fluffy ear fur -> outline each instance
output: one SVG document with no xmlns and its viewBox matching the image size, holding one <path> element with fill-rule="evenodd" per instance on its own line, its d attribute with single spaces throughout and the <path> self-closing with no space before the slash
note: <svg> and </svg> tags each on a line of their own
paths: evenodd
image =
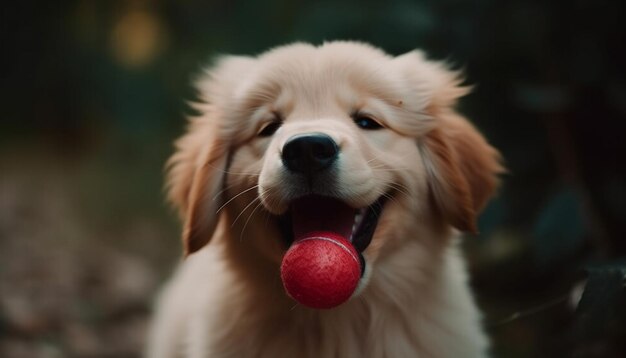
<svg viewBox="0 0 626 358">
<path fill-rule="evenodd" d="M 228 108 L 239 79 L 245 72 L 250 70 L 252 59 L 232 56 L 221 59 L 211 72 L 207 73 L 197 84 L 204 104 L 197 105 L 196 109 L 202 114 L 198 117 L 191 119 L 187 133 L 175 142 L 176 151 L 168 161 L 166 189 L 169 200 L 178 211 L 184 224 L 182 237 L 185 256 L 198 250 L 208 243 L 216 227 L 219 217 L 218 211 L 224 201 L 222 190 L 225 178 L 230 133 L 223 128 L 221 108 Z"/>
<path fill-rule="evenodd" d="M 217 224 L 219 215 L 217 211 L 223 202 L 220 191 L 223 185 L 227 153 L 224 143 L 218 139 L 215 126 L 217 114 L 214 109 L 208 108 L 203 116 L 192 120 L 187 133 L 176 142 L 177 150 L 168 163 L 167 187 L 169 200 L 178 210 L 184 224 L 182 237 L 185 256 L 197 251 L 209 241 Z"/>
<path fill-rule="evenodd" d="M 499 153 L 487 143 L 480 133 L 466 120 L 453 112 L 439 114 L 437 127 L 427 134 L 420 144 L 429 176 L 430 192 L 435 205 L 450 224 L 462 231 L 477 233 L 476 218 L 494 192 L 498 183 L 497 174 L 504 172 L 499 160 Z"/>
<path fill-rule="evenodd" d="M 500 163 L 500 155 L 468 121 L 456 113 L 453 108 L 458 98 L 468 93 L 470 89 L 460 86 L 461 80 L 458 73 L 449 70 L 442 64 L 425 60 L 421 52 L 411 52 L 395 59 L 405 67 L 408 79 L 413 83 L 414 90 L 424 101 L 425 111 L 434 118 L 433 129 L 420 139 L 419 145 L 422 153 L 429 178 L 430 194 L 435 206 L 449 223 L 461 231 L 476 232 L 476 218 L 496 189 L 498 182 L 497 175 L 505 171 Z"/>
</svg>

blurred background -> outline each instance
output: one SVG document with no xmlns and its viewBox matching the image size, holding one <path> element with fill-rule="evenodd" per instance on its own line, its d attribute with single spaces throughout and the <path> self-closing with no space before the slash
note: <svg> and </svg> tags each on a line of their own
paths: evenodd
<svg viewBox="0 0 626 358">
<path fill-rule="evenodd" d="M 270 47 L 298 40 L 320 43 L 334 38 L 368 41 L 395 55 L 419 48 L 464 70 L 475 89 L 459 106 L 503 154 L 510 173 L 503 177 L 501 192 L 480 218 L 481 236 L 465 240 L 476 292 L 497 357 L 626 357 L 626 300 L 624 296 L 626 241 L 626 93 L 624 3 L 617 1 L 461 0 L 319 1 L 235 1 L 62 0 L 56 1 L 12 1 L 0 10 L 0 33 L 3 64 L 0 86 L 0 357 L 138 357 L 155 293 L 180 258 L 179 227 L 174 214 L 163 202 L 163 164 L 172 151 L 172 140 L 183 132 L 188 100 L 194 97 L 189 81 L 212 56 L 222 53 L 257 54 Z"/>
</svg>

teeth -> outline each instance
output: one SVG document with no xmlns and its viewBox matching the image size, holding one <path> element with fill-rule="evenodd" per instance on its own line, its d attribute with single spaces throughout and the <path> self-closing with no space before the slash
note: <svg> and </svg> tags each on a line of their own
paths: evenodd
<svg viewBox="0 0 626 358">
<path fill-rule="evenodd" d="M 352 241 L 354 234 L 360 225 L 362 220 L 363 220 L 366 209 L 362 208 L 355 214 L 354 218 L 354 222 L 352 228 L 351 236 L 350 236 L 349 240 Z"/>
</svg>

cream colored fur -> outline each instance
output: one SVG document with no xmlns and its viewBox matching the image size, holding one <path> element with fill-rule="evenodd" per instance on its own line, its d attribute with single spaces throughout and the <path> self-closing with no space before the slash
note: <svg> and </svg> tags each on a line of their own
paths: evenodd
<svg viewBox="0 0 626 358">
<path fill-rule="evenodd" d="M 257 57 L 224 57 L 197 83 L 205 104 L 197 106 L 202 114 L 192 121 L 188 131 L 179 141 L 169 165 L 168 182 L 169 198 L 179 210 L 184 223 L 183 241 L 186 257 L 160 298 L 147 347 L 147 357 L 486 357 L 489 343 L 481 327 L 481 318 L 468 287 L 466 270 L 457 242 L 458 231 L 475 231 L 475 218 L 497 186 L 496 176 L 501 170 L 497 153 L 467 121 L 453 110 L 456 99 L 466 93 L 455 74 L 439 63 L 428 61 L 417 51 L 393 58 L 370 46 L 351 42 L 333 42 L 318 46 L 295 44 L 274 49 Z M 348 302 L 330 310 L 315 310 L 298 305 L 284 294 L 278 267 L 285 251 L 273 215 L 283 214 L 291 200 L 308 193 L 284 168 L 279 154 L 284 143 L 294 135 L 319 131 L 333 138 L 342 151 L 337 162 L 337 180 L 332 184 L 311 187 L 315 194 L 334 196 L 356 208 L 366 207 L 382 196 L 389 196 L 370 246 L 363 253 L 368 265 L 358 291 Z M 365 113 L 385 128 L 367 131 L 356 126 L 350 114 Z M 272 136 L 257 136 L 267 124 L 280 118 L 282 125 Z"/>
</svg>

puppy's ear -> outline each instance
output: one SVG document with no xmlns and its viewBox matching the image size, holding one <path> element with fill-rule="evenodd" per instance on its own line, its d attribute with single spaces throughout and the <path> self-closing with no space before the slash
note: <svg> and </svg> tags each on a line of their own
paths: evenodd
<svg viewBox="0 0 626 358">
<path fill-rule="evenodd" d="M 169 201 L 177 208 L 184 224 L 182 237 L 185 257 L 203 247 L 210 239 L 217 224 L 219 216 L 217 212 L 223 201 L 220 194 L 223 185 L 227 153 L 226 143 L 218 139 L 215 126 L 218 114 L 209 108 L 203 116 L 192 120 L 187 133 L 176 142 L 177 150 L 168 162 L 167 188 Z"/>
<path fill-rule="evenodd" d="M 168 199 L 178 211 L 184 224 L 182 237 L 185 257 L 198 250 L 208 243 L 217 225 L 219 218 L 218 210 L 224 202 L 222 190 L 224 184 L 230 139 L 233 131 L 224 120 L 221 109 L 229 107 L 237 82 L 236 78 L 249 70 L 252 59 L 241 57 L 227 57 L 221 59 L 212 71 L 208 72 L 197 84 L 203 102 L 195 107 L 202 115 L 191 119 L 186 134 L 175 142 L 176 151 L 169 160 L 166 167 L 167 171 L 166 187 Z"/>
<path fill-rule="evenodd" d="M 500 155 L 468 121 L 453 112 L 440 112 L 435 120 L 438 126 L 428 133 L 420 143 L 425 165 L 429 178 L 430 195 L 435 205 L 450 224 L 462 231 L 477 233 L 476 218 L 496 189 L 498 182 L 497 175 L 504 171 L 500 163 Z"/>
<path fill-rule="evenodd" d="M 421 52 L 415 51 L 398 57 L 394 60 L 401 65 L 424 111 L 433 118 L 430 131 L 418 140 L 427 173 L 431 198 L 436 208 L 450 224 L 462 231 L 477 232 L 476 218 L 496 189 L 498 182 L 497 175 L 505 171 L 500 163 L 500 155 L 467 120 L 455 112 L 453 108 L 459 98 L 469 92 L 469 88 L 461 86 L 461 80 L 458 72 L 448 70 L 444 64 L 425 60 Z"/>
</svg>

